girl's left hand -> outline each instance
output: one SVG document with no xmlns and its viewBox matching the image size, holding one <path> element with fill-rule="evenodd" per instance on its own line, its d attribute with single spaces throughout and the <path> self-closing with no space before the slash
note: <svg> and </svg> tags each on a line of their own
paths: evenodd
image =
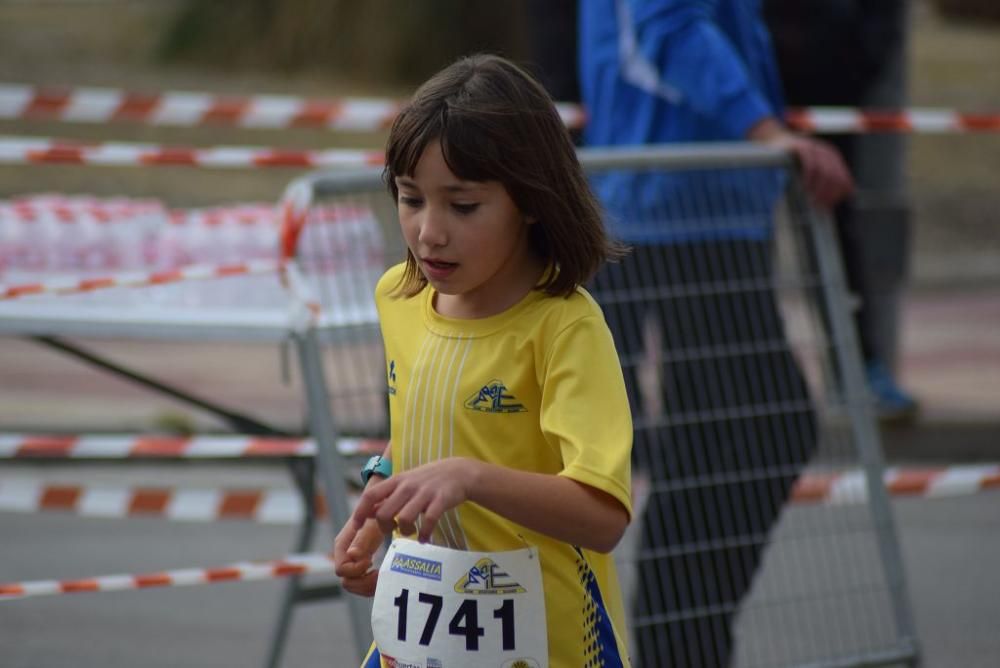
<svg viewBox="0 0 1000 668">
<path fill-rule="evenodd" d="M 416 533 L 418 517 L 420 519 L 419 542 L 429 541 L 440 518 L 444 513 L 467 500 L 478 462 L 463 458 L 448 458 L 396 474 L 363 492 L 352 516 L 355 525 L 360 527 L 368 518 L 375 518 L 383 532 L 388 534 L 397 527 L 404 536 Z"/>
<path fill-rule="evenodd" d="M 373 558 L 384 539 L 384 535 L 375 522 L 364 523 L 359 530 L 350 519 L 334 539 L 334 552 L 335 572 L 341 579 L 341 585 L 346 591 L 358 595 L 370 597 L 374 595 L 379 570 L 373 569 Z"/>
</svg>

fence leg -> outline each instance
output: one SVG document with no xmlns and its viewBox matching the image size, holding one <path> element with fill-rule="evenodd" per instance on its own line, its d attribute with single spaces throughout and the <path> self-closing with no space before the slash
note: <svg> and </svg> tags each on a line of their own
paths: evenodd
<svg viewBox="0 0 1000 668">
<path fill-rule="evenodd" d="M 859 450 L 858 454 L 865 472 L 868 498 L 899 637 L 898 644 L 912 666 L 919 663 L 919 648 L 905 578 L 903 563 L 892 513 L 882 479 L 884 465 L 880 441 L 863 371 L 856 334 L 850 312 L 845 278 L 836 253 L 836 240 L 830 219 L 819 214 L 809 206 L 800 187 L 793 182 L 789 196 L 790 203 L 801 215 L 810 233 L 806 243 L 812 246 L 809 256 L 815 261 L 820 280 L 820 297 L 829 316 L 829 333 L 836 353 L 833 357 L 835 372 L 842 381 L 851 428 Z"/>
<path fill-rule="evenodd" d="M 332 413 L 315 329 L 311 328 L 305 332 L 295 333 L 294 338 L 308 402 L 310 426 L 316 442 L 316 460 L 321 483 L 326 495 L 328 514 L 332 535 L 336 535 L 349 517 L 347 498 L 347 487 L 343 477 L 345 469 L 336 447 L 337 429 Z M 371 640 L 370 625 L 370 603 L 365 599 L 355 596 L 346 596 L 355 642 L 355 650 L 359 665 Z"/>
<path fill-rule="evenodd" d="M 295 484 L 303 503 L 304 513 L 298 529 L 293 547 L 293 553 L 302 553 L 309 549 L 313 540 L 315 525 L 315 466 L 311 460 L 299 459 L 289 459 L 288 464 Z M 270 668 L 277 668 L 280 664 L 292 618 L 293 608 L 297 601 L 301 590 L 301 576 L 292 576 L 286 583 L 277 620 L 273 629 L 265 667 Z"/>
</svg>

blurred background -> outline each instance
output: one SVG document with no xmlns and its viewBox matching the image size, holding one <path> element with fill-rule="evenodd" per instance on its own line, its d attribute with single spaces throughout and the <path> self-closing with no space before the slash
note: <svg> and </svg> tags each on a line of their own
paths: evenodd
<svg viewBox="0 0 1000 668">
<path fill-rule="evenodd" d="M 438 0 L 420 3 L 396 3 L 384 0 L 361 3 L 338 0 L 3 0 L 0 4 L 0 71 L 5 81 L 64 86 L 102 86 L 142 91 L 187 90 L 237 94 L 271 93 L 329 97 L 345 95 L 401 96 L 457 55 L 476 50 L 495 50 L 524 61 L 528 47 L 523 36 L 524 0 L 497 3 Z M 910 163 L 910 181 L 918 228 L 914 273 L 918 282 L 942 272 L 935 258 L 962 252 L 966 272 L 987 271 L 1000 252 L 1000 236 L 994 232 L 996 168 L 1000 159 L 1000 144 L 991 135 L 951 135 L 914 138 Z M 1000 28 L 992 0 L 914 0 L 911 25 L 910 92 L 912 104 L 983 112 L 995 110 L 1000 88 Z M 288 175 L 282 171 L 259 176 L 239 173 L 221 188 L 196 176 L 124 170 L 120 173 L 91 174 L 86 170 L 4 168 L 0 180 L 4 194 L 49 188 L 61 191 L 159 196 L 183 205 L 277 195 Z M 244 134 L 219 128 L 203 130 L 135 126 L 41 125 L 3 121 L 0 132 L 100 139 L 112 131 L 115 139 L 205 144 L 278 144 L 298 147 L 379 146 L 380 137 L 305 131 Z"/>
<path fill-rule="evenodd" d="M 4 81 L 56 86 L 98 86 L 142 91 L 181 90 L 249 95 L 270 93 L 325 97 L 373 95 L 399 97 L 457 55 L 477 50 L 494 50 L 525 62 L 528 47 L 524 38 L 525 2 L 485 3 L 449 0 L 415 3 L 286 0 L 3 0 L 0 4 L 0 74 Z M 1000 236 L 995 231 L 996 169 L 1000 159 L 1000 143 L 988 134 L 917 136 L 912 142 L 909 176 L 917 227 L 913 273 L 917 283 L 942 277 L 944 258 L 962 255 L 961 270 L 969 278 L 996 270 Z M 1000 90 L 1000 31 L 997 4 L 988 0 L 914 0 L 911 14 L 910 93 L 912 104 L 978 112 L 994 111 Z M 162 197 L 172 204 L 190 206 L 250 198 L 274 199 L 288 178 L 287 172 L 221 174 L 211 180 L 183 171 L 0 167 L 2 195 L 44 190 Z M 339 146 L 378 147 L 381 136 L 306 130 L 242 132 L 223 128 L 158 128 L 135 125 L 42 124 L 0 120 L 0 132 L 98 140 L 144 141 L 192 145 L 247 144 L 316 148 Z"/>
<path fill-rule="evenodd" d="M 532 66 L 525 34 L 528 0 L 494 3 L 441 0 L 413 3 L 301 0 L 0 0 L 0 81 L 61 88 L 92 86 L 143 92 L 190 91 L 222 95 L 292 95 L 313 98 L 372 96 L 403 99 L 416 84 L 460 53 L 494 49 Z M 980 295 L 1000 284 L 1000 234 L 997 229 L 1000 134 L 988 133 L 912 134 L 907 169 L 914 222 L 910 266 L 910 290 L 948 290 Z M 993 113 L 1000 95 L 1000 28 L 992 0 L 914 0 L 910 11 L 909 88 L 912 106 L 945 108 L 970 113 Z M 157 199 L 169 207 L 207 207 L 243 202 L 274 202 L 299 169 L 229 170 L 0 164 L 0 197 L 46 192 Z M 974 357 L 965 341 L 945 332 L 930 337 L 927 311 L 904 312 L 901 379 L 923 402 L 930 423 L 972 414 L 978 444 L 992 439 L 1000 404 L 987 391 L 1000 380 L 980 342 Z M 0 120 L 0 134 L 83 140 L 141 142 L 178 146 L 267 146 L 314 150 L 338 147 L 380 149 L 384 132 L 336 132 L 310 128 L 249 130 L 223 126 L 159 127 L 137 123 L 60 123 L 35 120 Z M 10 424 L 37 425 L 38 397 L 28 389 L 45 372 L 45 362 L 25 359 L 20 343 L 0 344 L 0 362 L 8 378 L 19 378 L 16 389 L 7 386 L 0 408 L 0 420 Z M 146 429 L 165 408 L 142 405 L 125 415 L 118 410 L 108 426 Z M 939 441 L 943 434 L 927 430 L 904 433 L 910 453 Z M 943 364 L 963 366 L 962 378 L 945 379 Z M 49 428 L 64 426 L 52 411 L 43 411 Z M 890 449 L 898 443 L 899 430 L 887 434 Z M 288 406 L 273 411 L 294 422 Z M 95 405 L 79 408 L 88 415 L 99 408 Z M 66 428 L 80 428 L 76 414 Z"/>
</svg>

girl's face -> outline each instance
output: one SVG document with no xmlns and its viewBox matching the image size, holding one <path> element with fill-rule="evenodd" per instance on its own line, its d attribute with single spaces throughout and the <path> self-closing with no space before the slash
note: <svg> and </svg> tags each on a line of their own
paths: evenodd
<svg viewBox="0 0 1000 668">
<path fill-rule="evenodd" d="M 401 229 L 409 249 L 423 274 L 437 292 L 435 308 L 442 315 L 459 318 L 481 318 L 499 313 L 514 305 L 536 285 L 545 265 L 534 252 L 529 241 L 528 226 L 534 222 L 526 220 L 501 183 L 496 181 L 462 181 L 452 173 L 445 162 L 439 141 L 428 144 L 416 165 L 412 175 L 398 176 L 395 180 L 399 193 L 397 205 Z"/>
</svg>

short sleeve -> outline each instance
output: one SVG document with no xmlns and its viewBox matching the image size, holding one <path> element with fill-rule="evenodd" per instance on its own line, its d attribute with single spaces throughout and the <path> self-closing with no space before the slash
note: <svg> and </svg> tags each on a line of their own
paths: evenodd
<svg viewBox="0 0 1000 668">
<path fill-rule="evenodd" d="M 605 492 L 619 500 L 631 516 L 630 464 L 632 441 L 632 421 L 622 372 L 611 334 L 603 318 L 598 313 L 576 319 L 556 335 L 546 357 L 542 387 L 541 429 L 546 440 L 558 448 L 563 460 L 562 475 Z"/>
</svg>

